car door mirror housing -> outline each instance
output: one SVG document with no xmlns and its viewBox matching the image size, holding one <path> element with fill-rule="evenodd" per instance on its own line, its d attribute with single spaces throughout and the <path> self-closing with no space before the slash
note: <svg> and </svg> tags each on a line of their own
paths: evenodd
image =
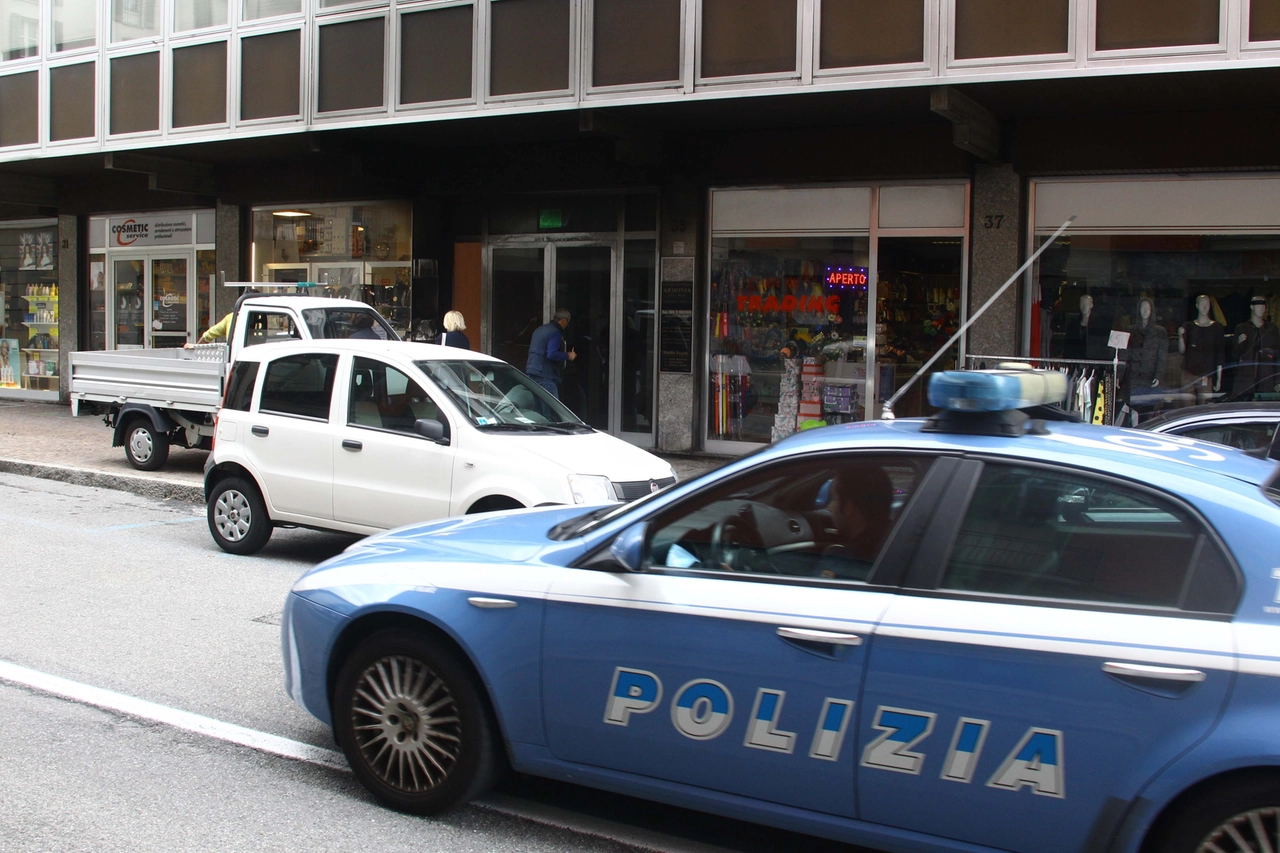
<svg viewBox="0 0 1280 853">
<path fill-rule="evenodd" d="M 610 554 L 616 562 L 629 572 L 637 572 L 642 571 L 645 545 L 647 537 L 648 527 L 647 522 L 640 522 L 629 527 L 616 536 L 610 547 Z"/>
<path fill-rule="evenodd" d="M 414 433 L 439 444 L 449 445 L 449 439 L 445 425 L 438 420 L 432 419 L 417 419 L 413 426 Z"/>
</svg>

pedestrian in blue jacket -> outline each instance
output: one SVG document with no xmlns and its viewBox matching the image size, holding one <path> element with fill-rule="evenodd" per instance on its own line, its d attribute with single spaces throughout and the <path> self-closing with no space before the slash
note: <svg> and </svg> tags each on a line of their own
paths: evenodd
<svg viewBox="0 0 1280 853">
<path fill-rule="evenodd" d="M 536 329 L 533 333 L 530 342 L 526 373 L 554 397 L 559 399 L 559 389 L 563 376 L 564 363 L 576 359 L 576 354 L 572 348 L 566 349 L 563 331 L 570 321 L 571 315 L 567 309 L 557 309 L 552 320 Z"/>
</svg>

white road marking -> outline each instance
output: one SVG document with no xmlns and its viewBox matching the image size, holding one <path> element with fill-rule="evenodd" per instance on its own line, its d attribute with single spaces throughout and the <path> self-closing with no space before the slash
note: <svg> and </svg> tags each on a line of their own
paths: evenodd
<svg viewBox="0 0 1280 853">
<path fill-rule="evenodd" d="M 318 765 L 343 772 L 351 772 L 348 763 L 340 752 L 266 733 L 44 673 L 0 660 L 0 680 L 81 703 L 159 723 L 270 754 Z M 477 807 L 538 824 L 607 840 L 652 853 L 730 853 L 727 849 L 683 839 L 501 794 L 491 793 L 473 802 Z"/>
</svg>

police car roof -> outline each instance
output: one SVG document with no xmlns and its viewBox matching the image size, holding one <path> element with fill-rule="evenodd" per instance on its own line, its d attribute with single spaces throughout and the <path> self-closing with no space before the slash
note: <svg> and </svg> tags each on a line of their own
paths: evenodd
<svg viewBox="0 0 1280 853">
<path fill-rule="evenodd" d="M 1259 494 L 1257 488 L 1276 473 L 1277 463 L 1252 457 L 1236 449 L 1207 442 L 1137 430 L 1064 422 L 1046 422 L 1043 430 L 1015 438 L 922 431 L 925 419 L 905 419 L 890 421 L 868 421 L 809 430 L 797 434 L 762 453 L 783 455 L 846 448 L 883 448 L 889 450 L 948 450 L 958 452 L 992 453 L 1012 459 L 1052 462 L 1142 481 L 1153 472 L 1203 481 L 1217 479 L 1227 488 Z M 1240 484 L 1247 484 L 1251 489 L 1240 490 Z"/>
</svg>

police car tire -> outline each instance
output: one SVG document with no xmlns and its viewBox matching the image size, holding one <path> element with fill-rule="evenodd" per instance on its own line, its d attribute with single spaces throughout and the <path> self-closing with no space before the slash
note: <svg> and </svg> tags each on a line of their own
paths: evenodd
<svg viewBox="0 0 1280 853">
<path fill-rule="evenodd" d="M 127 460 L 131 466 L 139 470 L 152 471 L 163 467 L 169 457 L 170 445 L 168 434 L 156 431 L 146 417 L 137 417 L 128 425 L 124 435 L 124 447 Z M 140 442 L 139 447 L 147 448 L 142 457 L 136 454 L 135 441 Z"/>
<path fill-rule="evenodd" d="M 1272 810 L 1280 808 L 1280 779 L 1268 776 L 1259 776 L 1239 780 L 1213 789 L 1189 803 L 1166 827 L 1150 850 L 1154 853 L 1202 853 L 1207 850 L 1220 849 L 1232 853 L 1236 853 L 1237 847 L 1230 843 L 1230 838 L 1217 840 L 1220 845 L 1225 841 L 1231 846 L 1210 847 L 1205 844 L 1212 834 L 1220 832 L 1237 818 L 1257 809 Z M 1251 834 L 1246 824 L 1245 835 L 1247 839 Z M 1266 823 L 1271 824 L 1274 819 L 1269 817 Z"/>
<path fill-rule="evenodd" d="M 215 541 L 223 550 L 236 555 L 251 555 L 262 549 L 268 543 L 273 531 L 273 526 L 264 502 L 256 486 L 252 483 L 242 479 L 233 477 L 221 481 L 214 488 L 207 503 L 207 520 L 210 532 Z M 218 504 L 224 495 L 231 495 L 237 504 L 248 510 L 249 528 L 240 539 L 230 539 L 219 530 Z"/>
<path fill-rule="evenodd" d="M 437 814 L 463 804 L 485 792 L 494 782 L 499 768 L 497 727 L 472 673 L 453 652 L 427 636 L 409 630 L 395 629 L 376 633 L 358 645 L 343 663 L 336 681 L 332 705 L 334 734 L 357 778 L 384 804 L 396 810 L 419 815 Z M 374 742 L 386 733 L 389 716 L 381 717 L 383 733 L 366 733 L 363 749 L 354 720 L 368 720 L 368 706 L 358 714 L 355 707 L 362 678 L 380 663 L 386 666 L 389 658 L 423 667 L 442 682 L 442 686 L 453 699 L 457 726 L 446 731 L 459 739 L 455 760 L 442 778 L 423 790 L 409 790 L 388 781 L 383 772 L 370 761 L 370 752 L 376 752 Z M 432 704 L 444 697 L 432 696 Z"/>
</svg>

